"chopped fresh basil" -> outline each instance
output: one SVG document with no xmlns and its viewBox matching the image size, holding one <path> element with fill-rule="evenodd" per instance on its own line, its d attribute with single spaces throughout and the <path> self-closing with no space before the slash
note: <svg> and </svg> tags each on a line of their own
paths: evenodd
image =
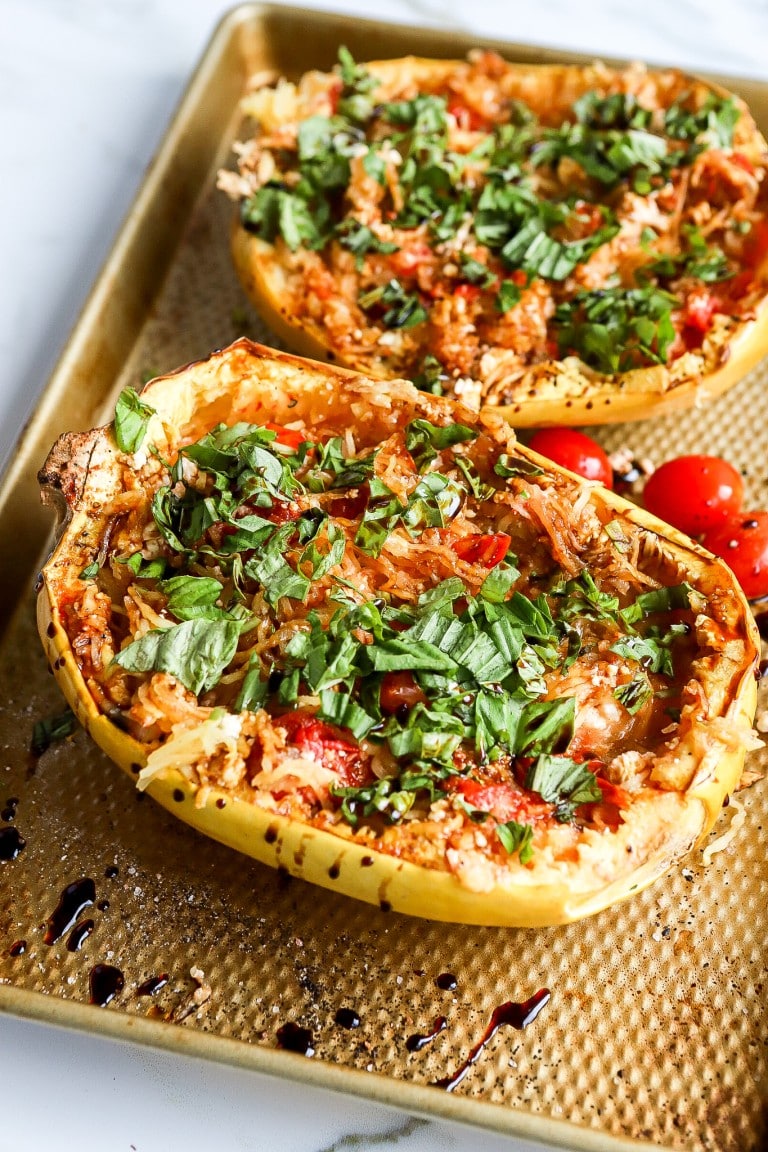
<svg viewBox="0 0 768 1152">
<path fill-rule="evenodd" d="M 556 818 L 562 822 L 569 822 L 574 818 L 576 808 L 581 804 L 601 802 L 603 795 L 593 772 L 584 764 L 575 762 L 566 756 L 542 755 L 537 759 L 528 772 L 525 783 L 525 787 L 540 794 L 546 802 L 554 804 Z"/>
<path fill-rule="evenodd" d="M 688 582 L 677 585 L 658 588 L 641 594 L 628 606 L 621 610 L 620 614 L 623 621 L 628 625 L 634 624 L 655 612 L 667 612 L 675 610 L 686 609 L 692 607 L 690 597 L 694 590 Z"/>
<path fill-rule="evenodd" d="M 76 717 L 68 707 L 63 713 L 34 723 L 30 747 L 30 751 L 33 756 L 39 757 L 55 742 L 61 741 L 73 733 L 77 727 Z"/>
<path fill-rule="evenodd" d="M 638 671 L 630 681 L 617 687 L 614 691 L 614 696 L 627 710 L 630 714 L 634 714 L 642 709 L 653 696 L 653 690 L 647 675 L 642 671 Z"/>
<path fill-rule="evenodd" d="M 511 820 L 505 823 L 496 824 L 496 834 L 503 847 L 511 855 L 518 851 L 520 863 L 525 865 L 533 858 L 533 827 L 529 824 L 523 824 Z"/>
<path fill-rule="evenodd" d="M 100 565 L 98 561 L 94 561 L 86 566 L 79 574 L 79 579 L 84 580 L 94 579 L 98 574 L 100 570 Z"/>
<path fill-rule="evenodd" d="M 666 363 L 669 349 L 676 335 L 671 315 L 678 301 L 667 293 L 653 288 L 613 288 L 578 292 L 572 299 L 557 306 L 553 320 L 561 355 L 575 353 L 587 364 L 609 374 L 626 371 L 644 364 Z"/>
<path fill-rule="evenodd" d="M 284 554 L 289 539 L 296 529 L 291 522 L 277 529 L 263 549 L 246 562 L 244 568 L 246 575 L 256 580 L 262 585 L 267 602 L 274 607 L 282 596 L 304 601 L 308 593 L 311 583 L 310 579 L 293 568 L 287 561 Z"/>
<path fill-rule="evenodd" d="M 429 315 L 423 306 L 417 293 L 408 293 L 397 279 L 392 278 L 386 285 L 369 290 L 359 298 L 359 305 L 365 311 L 386 306 L 381 316 L 381 323 L 388 329 L 408 329 L 425 321 Z"/>
<path fill-rule="evenodd" d="M 169 628 L 150 631 L 121 650 L 115 657 L 115 662 L 127 671 L 139 673 L 161 671 L 175 677 L 190 691 L 197 696 L 215 686 L 235 654 L 241 629 L 237 622 L 228 620 L 191 619 Z"/>
<path fill-rule="evenodd" d="M 436 425 L 425 419 L 416 419 L 408 424 L 405 430 L 406 447 L 413 459 L 418 471 L 423 472 L 441 451 L 456 444 L 476 439 L 479 432 L 467 426 L 457 423 L 440 426 Z"/>
<path fill-rule="evenodd" d="M 114 433 L 117 444 L 121 451 L 130 454 L 137 452 L 143 443 L 151 417 L 155 414 L 155 409 L 141 400 L 138 394 L 133 388 L 127 387 L 121 392 L 116 405 L 114 421 Z"/>
</svg>

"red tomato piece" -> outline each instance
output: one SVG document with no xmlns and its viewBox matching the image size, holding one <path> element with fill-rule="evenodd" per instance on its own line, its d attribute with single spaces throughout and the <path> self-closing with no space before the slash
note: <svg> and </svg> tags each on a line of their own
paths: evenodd
<svg viewBox="0 0 768 1152">
<path fill-rule="evenodd" d="M 359 747 L 352 737 L 330 724 L 308 713 L 297 711 L 278 718 L 276 723 L 286 731 L 288 742 L 326 768 L 336 773 L 344 786 L 355 786 L 369 781 L 372 777 L 369 765 L 362 759 Z"/>
<path fill-rule="evenodd" d="M 685 327 L 693 329 L 697 332 L 704 334 L 711 328 L 714 315 L 720 308 L 720 301 L 705 289 L 697 289 L 689 294 L 685 302 L 683 318 Z"/>
<path fill-rule="evenodd" d="M 768 255 L 768 221 L 761 219 L 753 223 L 751 230 L 745 238 L 744 249 L 744 261 L 751 269 L 756 269 L 761 266 Z"/>
<path fill-rule="evenodd" d="M 288 429 L 281 425 L 267 421 L 263 426 L 267 429 L 276 433 L 276 442 L 292 449 L 297 450 L 301 444 L 309 441 L 309 437 L 293 429 Z"/>
<path fill-rule="evenodd" d="M 341 496 L 330 501 L 328 507 L 328 511 L 331 516 L 350 520 L 355 519 L 364 512 L 367 505 L 369 494 L 369 485 L 362 485 L 354 496 Z"/>
<path fill-rule="evenodd" d="M 402 708 L 409 710 L 420 702 L 426 703 L 426 697 L 410 671 L 386 672 L 382 679 L 379 698 L 381 710 L 388 715 L 395 714 Z"/>
<path fill-rule="evenodd" d="M 447 107 L 447 112 L 454 117 L 458 128 L 463 131 L 476 131 L 482 128 L 486 122 L 484 118 L 473 109 L 456 99 L 450 102 Z"/>
<path fill-rule="evenodd" d="M 434 260 L 434 255 L 429 245 L 425 242 L 418 241 L 390 255 L 390 264 L 393 270 L 400 275 L 412 275 L 422 265 Z"/>
<path fill-rule="evenodd" d="M 753 599 L 768 595 L 768 511 L 744 512 L 707 532 L 703 538 L 704 547 L 723 559 L 732 570 L 747 597 Z"/>
<path fill-rule="evenodd" d="M 461 779 L 451 783 L 451 790 L 458 792 L 471 807 L 491 813 L 501 824 L 513 820 L 525 824 L 536 811 L 543 812 L 545 808 L 511 784 L 499 783 L 483 783 L 469 779 Z"/>
<path fill-rule="evenodd" d="M 717 527 L 739 512 L 743 498 L 743 481 L 737 470 L 726 461 L 718 457 L 694 454 L 677 457 L 661 465 L 647 480 L 643 496 L 645 505 L 650 512 L 688 535 L 695 536 Z"/>
<path fill-rule="evenodd" d="M 512 538 L 503 532 L 497 534 L 478 534 L 462 537 L 452 545 L 453 550 L 459 558 L 469 563 L 479 564 L 489 569 L 494 567 L 502 561 L 506 555 Z"/>
<path fill-rule="evenodd" d="M 467 283 L 460 283 L 454 290 L 454 296 L 460 297 L 472 302 L 477 299 L 481 292 L 481 286 Z"/>
<path fill-rule="evenodd" d="M 607 455 L 601 446 L 584 433 L 574 429 L 563 427 L 543 428 L 534 434 L 529 444 L 530 448 L 558 464 L 583 477 L 600 482 L 610 490 L 613 485 L 613 471 Z"/>
</svg>

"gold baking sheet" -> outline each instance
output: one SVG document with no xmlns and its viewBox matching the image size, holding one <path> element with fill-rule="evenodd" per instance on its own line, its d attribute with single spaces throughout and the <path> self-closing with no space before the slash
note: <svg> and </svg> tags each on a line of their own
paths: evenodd
<svg viewBox="0 0 768 1152">
<path fill-rule="evenodd" d="M 35 757 L 29 751 L 33 724 L 64 709 L 34 632 L 32 586 L 50 521 L 38 508 L 34 475 L 55 435 L 66 427 L 88 427 L 106 413 L 118 389 L 193 359 L 243 334 L 272 342 L 251 313 L 230 268 L 227 243 L 231 206 L 214 188 L 215 170 L 226 162 L 237 125 L 236 104 L 247 74 L 262 67 L 290 73 L 331 65 L 341 41 L 359 58 L 416 53 L 453 56 L 471 46 L 467 39 L 286 8 L 247 6 L 232 12 L 215 34 L 16 456 L 0 493 L 0 605 L 15 611 L 0 652 L 0 855 L 18 829 L 26 844 L 14 859 L 0 861 L 0 1010 L 161 1046 L 343 1091 L 418 1113 L 595 1152 L 642 1147 L 747 1152 L 765 1147 L 768 1092 L 765 910 L 768 891 L 763 782 L 740 794 L 747 821 L 734 842 L 705 868 L 698 853 L 638 898 L 578 925 L 548 930 L 494 930 L 429 924 L 370 908 L 267 869 L 199 835 L 139 794 L 80 731 Z M 605 444 L 659 460 L 688 449 L 723 454 L 744 469 L 751 505 L 768 506 L 768 372 L 764 366 L 706 410 L 596 432 Z M 527 1029 L 501 1028 L 453 1094 L 430 1085 L 458 1069 L 502 1002 L 524 1000 L 546 986 L 552 999 Z M 47 945 L 48 920 L 69 885 L 94 897 L 78 918 L 81 928 Z M 120 970 L 124 984 L 105 1008 L 92 1006 L 91 975 L 98 964 Z M 308 1031 L 313 1056 L 279 1049 L 278 1030 L 290 1022 Z M 768 90 L 757 82 L 727 81 L 749 99 L 764 130 L 768 124 Z M 552 59 L 563 54 L 496 44 L 509 58 Z M 439 1016 L 446 1026 L 418 1052 L 408 1051 L 408 1038 L 433 1032 Z M 140 995 L 149 978 L 167 977 L 154 995 Z M 357 1014 L 359 1026 L 345 1028 L 340 1008 Z M 451 973 L 457 986 L 442 990 L 435 981 Z"/>
</svg>

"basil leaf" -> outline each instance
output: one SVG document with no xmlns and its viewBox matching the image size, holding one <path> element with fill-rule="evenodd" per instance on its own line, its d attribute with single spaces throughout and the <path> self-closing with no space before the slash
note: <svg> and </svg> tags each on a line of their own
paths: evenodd
<svg viewBox="0 0 768 1152">
<path fill-rule="evenodd" d="M 40 757 L 53 743 L 64 739 L 73 733 L 77 727 L 76 717 L 68 707 L 63 713 L 34 723 L 30 747 L 30 751 L 33 756 Z"/>
<path fill-rule="evenodd" d="M 347 216 L 335 227 L 335 235 L 341 245 L 355 255 L 356 270 L 361 271 L 363 267 L 363 257 L 370 252 L 385 254 L 390 254 L 400 250 L 398 244 L 380 239 L 370 228 L 351 216 Z"/>
<path fill-rule="evenodd" d="M 479 595 L 490 602 L 497 603 L 505 602 L 507 596 L 520 576 L 520 572 L 514 565 L 507 562 L 501 562 L 489 571 L 479 590 Z"/>
<path fill-rule="evenodd" d="M 465 425 L 454 423 L 443 426 L 438 426 L 425 419 L 416 419 L 407 425 L 405 431 L 406 448 L 412 457 L 417 470 L 422 474 L 441 451 L 456 444 L 476 439 L 479 433 Z"/>
<path fill-rule="evenodd" d="M 437 396 L 443 395 L 444 389 L 443 384 L 448 380 L 448 376 L 438 359 L 433 354 L 427 354 L 422 361 L 421 370 L 413 376 L 413 384 L 418 389 Z"/>
<path fill-rule="evenodd" d="M 630 636 L 610 646 L 610 651 L 630 660 L 639 662 L 642 667 L 648 671 L 673 675 L 674 671 L 671 654 L 667 645 L 654 637 L 648 636 Z"/>
<path fill-rule="evenodd" d="M 640 594 L 632 604 L 622 609 L 619 614 L 626 624 L 633 624 L 651 614 L 657 612 L 664 612 L 681 609 L 687 609 L 691 607 L 690 598 L 693 589 L 689 583 L 685 582 L 678 585 L 659 588 Z"/>
<path fill-rule="evenodd" d="M 236 712 L 247 710 L 256 711 L 263 707 L 266 701 L 269 689 L 268 680 L 261 677 L 261 664 L 258 656 L 255 652 L 250 658 L 248 668 L 232 710 Z"/>
<path fill-rule="evenodd" d="M 499 312 L 506 313 L 520 302 L 522 291 L 520 286 L 510 280 L 503 280 L 500 285 L 496 297 L 496 307 Z"/>
<path fill-rule="evenodd" d="M 555 817 L 562 822 L 568 822 L 573 819 L 576 807 L 584 803 L 601 802 L 603 795 L 594 773 L 585 765 L 574 761 L 565 756 L 541 755 L 527 772 L 525 787 L 539 794 L 544 801 L 555 805 Z"/>
<path fill-rule="evenodd" d="M 475 745 L 481 759 L 485 760 L 492 749 L 499 746 L 511 753 L 515 751 L 517 740 L 517 733 L 523 709 L 523 701 L 505 693 L 489 693 L 481 690 L 476 695 L 474 705 Z"/>
<path fill-rule="evenodd" d="M 319 535 L 315 537 L 302 552 L 299 564 L 309 563 L 312 567 L 311 580 L 318 580 L 327 574 L 332 568 L 340 563 L 345 553 L 346 539 L 344 531 L 339 525 L 327 521 L 323 535 L 327 548 L 326 552 L 321 551 L 318 546 Z"/>
<path fill-rule="evenodd" d="M 120 651 L 114 658 L 115 662 L 129 672 L 142 673 L 156 671 L 166 672 L 176 678 L 196 696 L 216 685 L 235 654 L 240 634 L 240 627 L 237 622 L 229 620 L 212 621 L 203 619 L 192 619 L 166 629 L 150 631 Z"/>
<path fill-rule="evenodd" d="M 150 419 L 155 413 L 155 409 L 141 400 L 138 394 L 133 388 L 127 387 L 121 392 L 116 405 L 114 421 L 114 433 L 117 444 L 121 451 L 130 454 L 137 452 L 144 440 Z"/>
<path fill-rule="evenodd" d="M 533 827 L 529 824 L 521 824 L 513 820 L 496 825 L 496 834 L 503 847 L 511 855 L 518 851 L 520 863 L 525 865 L 533 856 L 532 840 L 533 836 Z"/>
<path fill-rule="evenodd" d="M 647 675 L 643 672 L 637 672 L 630 681 L 614 689 L 614 696 L 626 709 L 630 714 L 634 714 L 641 710 L 653 695 L 653 690 Z"/>
<path fill-rule="evenodd" d="M 543 475 L 543 468 L 523 458 L 517 458 L 505 453 L 499 455 L 494 465 L 494 472 L 498 475 L 505 478 L 516 476 L 530 478 Z"/>
<path fill-rule="evenodd" d="M 428 314 L 417 293 L 408 293 L 398 280 L 393 278 L 386 285 L 372 289 L 360 296 L 358 302 L 363 311 L 367 312 L 376 307 L 388 305 L 381 317 L 382 324 L 389 329 L 408 329 L 428 320 Z"/>
<path fill-rule="evenodd" d="M 527 704 L 522 714 L 517 737 L 516 752 L 537 755 L 544 753 L 552 753 L 558 745 L 567 746 L 573 734 L 575 718 L 575 698 L 569 697 L 548 701 L 533 701 Z"/>
<path fill-rule="evenodd" d="M 320 692 L 320 707 L 317 714 L 319 718 L 326 720 L 349 730 L 357 740 L 363 739 L 377 723 L 376 718 L 369 715 L 361 706 L 357 704 L 349 694 L 331 689 L 327 689 Z"/>
<path fill-rule="evenodd" d="M 168 598 L 168 610 L 180 620 L 189 620 L 197 618 L 214 619 L 222 619 L 225 614 L 222 608 L 216 606 L 216 602 L 221 598 L 223 591 L 221 583 L 213 578 L 181 575 L 160 582 L 159 588 Z"/>
<path fill-rule="evenodd" d="M 296 530 L 294 523 L 288 523 L 276 530 L 261 553 L 253 556 L 244 566 L 246 575 L 258 581 L 262 586 L 267 602 L 274 607 L 283 596 L 304 601 L 309 591 L 311 583 L 308 578 L 294 569 L 285 559 L 283 554 L 287 546 L 287 542 Z"/>
<path fill-rule="evenodd" d="M 98 574 L 100 570 L 100 565 L 98 561 L 94 561 L 86 566 L 79 574 L 79 579 L 84 580 L 94 579 Z"/>
</svg>

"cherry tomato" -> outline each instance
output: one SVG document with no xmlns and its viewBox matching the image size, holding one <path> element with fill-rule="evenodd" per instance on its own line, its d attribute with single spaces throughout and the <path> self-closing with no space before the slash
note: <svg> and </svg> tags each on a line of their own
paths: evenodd
<svg viewBox="0 0 768 1152">
<path fill-rule="evenodd" d="M 726 561 L 739 582 L 746 596 L 752 599 L 768 595 L 768 511 L 743 512 L 704 534 L 703 546 Z"/>
<path fill-rule="evenodd" d="M 530 448 L 558 464 L 588 479 L 598 481 L 608 488 L 612 488 L 613 476 L 611 465 L 603 448 L 584 433 L 574 429 L 562 427 L 544 428 L 535 433 L 529 444 Z"/>
<path fill-rule="evenodd" d="M 469 563 L 475 563 L 487 568 L 493 568 L 503 560 L 507 553 L 512 538 L 503 532 L 498 534 L 476 534 L 463 537 L 456 541 L 452 546 L 453 550 L 459 558 Z"/>
<path fill-rule="evenodd" d="M 663 463 L 648 479 L 643 496 L 645 505 L 650 512 L 689 535 L 695 536 L 714 528 L 739 512 L 743 497 L 743 481 L 736 469 L 726 461 L 718 457 L 703 455 L 684 455 Z"/>
<path fill-rule="evenodd" d="M 296 451 L 301 444 L 309 441 L 309 437 L 293 429 L 288 429 L 281 425 L 267 421 L 263 426 L 267 429 L 276 433 L 276 442 L 282 445 L 290 448 Z"/>
</svg>

